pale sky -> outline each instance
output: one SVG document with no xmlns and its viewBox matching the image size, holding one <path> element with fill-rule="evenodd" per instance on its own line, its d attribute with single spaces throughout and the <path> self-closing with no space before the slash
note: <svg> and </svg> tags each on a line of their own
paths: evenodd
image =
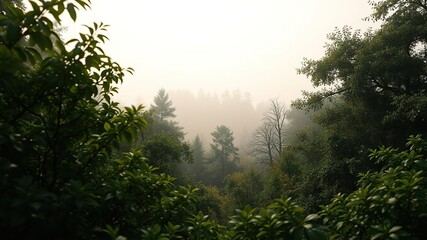
<svg viewBox="0 0 427 240">
<path fill-rule="evenodd" d="M 221 93 L 227 90 L 233 91 L 237 89 L 250 93 L 254 102 L 268 101 L 273 98 L 278 98 L 288 103 L 300 96 L 303 89 L 312 89 L 308 79 L 296 73 L 296 68 L 300 67 L 304 57 L 317 59 L 323 56 L 327 34 L 333 31 L 335 27 L 351 26 L 355 29 L 366 29 L 374 23 L 361 20 L 372 12 L 367 0 L 120 0 L 92 0 L 92 10 L 78 12 L 78 24 L 71 25 L 64 35 L 65 40 L 77 36 L 76 32 L 84 31 L 82 24 L 91 25 L 92 22 L 102 22 L 111 25 L 106 35 L 110 38 L 103 50 L 123 66 L 135 68 L 135 74 L 126 76 L 125 81 L 119 88 L 119 93 L 116 99 L 127 105 L 139 103 L 149 104 L 160 88 L 168 90 L 188 89 L 196 93 L 200 91 Z"/>
</svg>

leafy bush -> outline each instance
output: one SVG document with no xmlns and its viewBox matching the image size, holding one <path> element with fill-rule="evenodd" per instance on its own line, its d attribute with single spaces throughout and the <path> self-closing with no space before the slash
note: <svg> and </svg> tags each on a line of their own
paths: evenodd
<svg viewBox="0 0 427 240">
<path fill-rule="evenodd" d="M 378 172 L 369 172 L 362 175 L 358 183 L 359 189 L 347 196 L 340 194 L 335 197 L 330 204 L 324 207 L 320 214 L 324 218 L 324 222 L 331 231 L 333 239 L 401 239 L 409 238 L 422 239 L 427 232 L 426 228 L 427 224 L 427 163 L 426 159 L 427 147 L 427 142 L 419 136 L 411 136 L 407 144 L 410 150 L 400 151 L 398 149 L 382 147 L 378 150 L 373 151 L 370 157 L 386 165 Z"/>
<path fill-rule="evenodd" d="M 319 223 L 319 216 L 315 214 L 305 216 L 304 209 L 300 207 L 289 199 L 277 199 L 265 209 L 254 209 L 247 207 L 242 210 L 237 210 L 235 215 L 230 220 L 231 229 L 230 236 L 233 239 L 296 239 L 326 239 L 327 235 L 323 228 Z"/>
</svg>

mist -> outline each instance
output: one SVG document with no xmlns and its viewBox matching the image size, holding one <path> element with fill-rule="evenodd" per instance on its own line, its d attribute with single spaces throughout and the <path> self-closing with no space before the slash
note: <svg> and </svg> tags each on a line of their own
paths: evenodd
<svg viewBox="0 0 427 240">
<path fill-rule="evenodd" d="M 177 117 L 175 119 L 184 130 L 186 139 L 190 140 L 194 139 L 198 134 L 202 141 L 206 145 L 211 142 L 211 132 L 215 130 L 216 126 L 225 125 L 233 131 L 235 145 L 243 151 L 246 149 L 251 137 L 251 133 L 261 121 L 264 110 L 265 111 L 267 104 L 263 102 L 255 105 L 253 102 L 250 94 L 239 90 L 227 91 L 221 93 L 200 91 L 196 95 L 188 90 L 177 90 L 168 92 L 175 108 Z"/>
</svg>

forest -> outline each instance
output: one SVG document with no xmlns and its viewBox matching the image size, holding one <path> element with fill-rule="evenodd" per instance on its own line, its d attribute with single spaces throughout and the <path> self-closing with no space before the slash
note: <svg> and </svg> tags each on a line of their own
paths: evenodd
<svg viewBox="0 0 427 240">
<path fill-rule="evenodd" d="M 189 136 L 177 117 L 178 107 L 198 101 L 191 95 L 186 103 L 176 105 L 165 89 L 160 88 L 151 105 L 122 106 L 114 100 L 118 87 L 134 69 L 122 66 L 105 53 L 101 46 L 108 38 L 107 25 L 100 23 L 89 24 L 76 38 L 66 41 L 60 36 L 63 17 L 78 18 L 78 11 L 90 8 L 90 0 L 5 0 L 0 2 L 0 229 L 3 239 L 286 239 L 422 239 L 427 233 L 427 75 L 427 0 L 371 0 L 372 12 L 367 21 L 381 22 L 380 29 L 363 32 L 346 26 L 329 33 L 324 55 L 319 59 L 304 59 L 297 72 L 309 78 L 315 90 L 305 92 L 288 107 L 277 99 L 271 99 L 265 107 L 255 110 L 249 98 L 238 93 L 226 94 L 221 98 L 228 108 L 217 107 L 215 97 L 204 95 L 213 104 L 193 110 L 201 122 L 245 108 L 248 120 L 244 123 L 221 121 L 209 123 L 208 135 L 194 132 Z M 204 125 L 193 124 L 201 132 Z M 235 131 L 242 131 L 239 137 L 235 140 Z"/>
</svg>

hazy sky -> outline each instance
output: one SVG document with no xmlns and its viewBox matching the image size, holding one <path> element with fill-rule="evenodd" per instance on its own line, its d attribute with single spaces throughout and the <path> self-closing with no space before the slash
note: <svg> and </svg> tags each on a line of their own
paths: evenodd
<svg viewBox="0 0 427 240">
<path fill-rule="evenodd" d="M 310 89 L 310 82 L 303 76 L 297 75 L 296 71 L 304 57 L 317 59 L 323 55 L 326 35 L 338 27 L 349 25 L 355 28 L 365 29 L 374 23 L 361 20 L 372 12 L 366 0 L 140 0 L 92 0 L 92 9 L 88 11 L 80 11 L 77 24 L 70 26 L 68 33 L 64 34 L 65 38 L 75 37 L 76 32 L 84 30 L 81 24 L 90 24 L 95 21 L 111 25 L 106 35 L 111 39 L 105 46 L 106 53 L 123 66 L 133 67 L 136 71 L 133 76 L 128 75 L 120 89 L 117 99 L 126 104 L 144 103 L 148 105 L 161 87 L 170 90 L 188 89 L 196 93 L 200 90 L 222 93 L 226 90 L 232 91 L 237 89 L 250 93 L 255 103 L 278 97 L 287 102 L 300 96 L 302 89 Z"/>
</svg>

